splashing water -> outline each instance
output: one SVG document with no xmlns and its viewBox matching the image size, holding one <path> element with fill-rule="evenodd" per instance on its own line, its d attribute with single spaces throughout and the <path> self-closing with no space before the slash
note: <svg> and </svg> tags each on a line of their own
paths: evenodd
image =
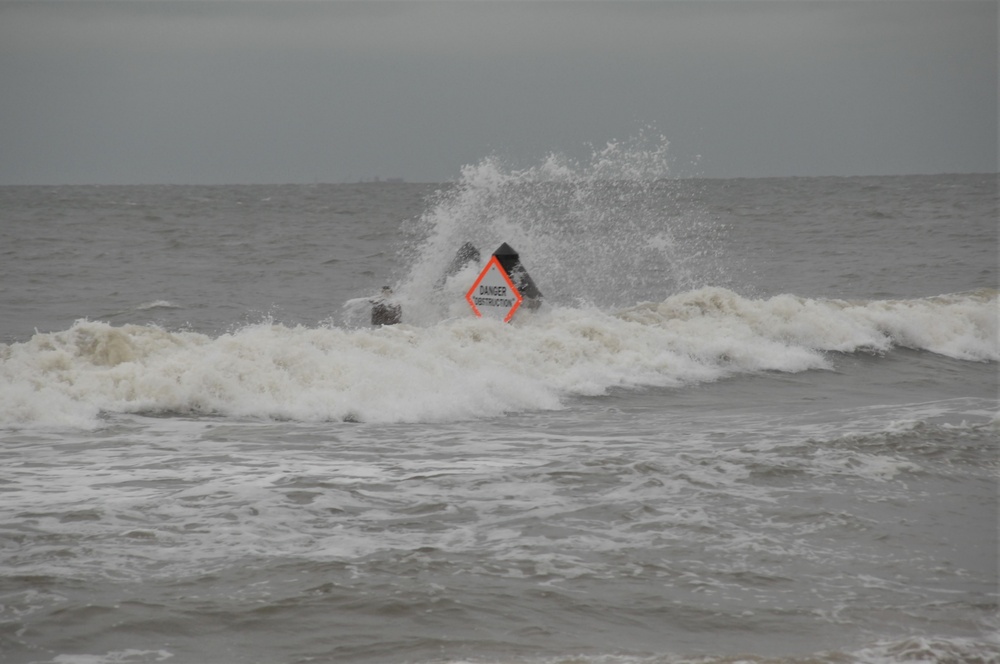
<svg viewBox="0 0 1000 664">
<path fill-rule="evenodd" d="M 612 308 L 660 300 L 672 293 L 705 284 L 718 273 L 719 228 L 712 226 L 701 209 L 691 209 L 678 194 L 678 180 L 669 178 L 666 138 L 643 136 L 625 143 L 612 142 L 593 152 L 587 164 L 553 153 L 536 166 L 516 170 L 495 156 L 462 168 L 461 178 L 453 187 L 437 192 L 426 213 L 404 230 L 409 237 L 401 263 L 410 267 L 395 288 L 408 313 L 407 323 L 428 323 L 467 312 L 462 296 L 490 255 L 503 241 L 512 244 L 550 304 Z M 481 251 L 481 261 L 447 277 L 446 271 L 458 248 L 469 241 Z"/>
</svg>

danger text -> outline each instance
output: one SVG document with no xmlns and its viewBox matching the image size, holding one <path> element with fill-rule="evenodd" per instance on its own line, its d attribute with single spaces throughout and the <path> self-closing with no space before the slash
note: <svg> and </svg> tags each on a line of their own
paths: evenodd
<svg viewBox="0 0 1000 664">
<path fill-rule="evenodd" d="M 507 287 L 503 285 L 492 286 L 488 285 L 481 285 L 479 287 L 479 295 L 481 296 L 502 297 L 507 295 Z"/>
</svg>

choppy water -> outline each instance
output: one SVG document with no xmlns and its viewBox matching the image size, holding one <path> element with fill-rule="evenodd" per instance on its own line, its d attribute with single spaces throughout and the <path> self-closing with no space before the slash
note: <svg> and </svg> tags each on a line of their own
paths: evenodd
<svg viewBox="0 0 1000 664">
<path fill-rule="evenodd" d="M 998 392 L 997 176 L 989 175 L 705 181 L 663 179 L 663 153 L 612 146 L 582 166 L 557 159 L 520 171 L 487 159 L 444 186 L 401 184 L 216 187 L 7 187 L 0 190 L 0 656 L 3 662 L 486 662 L 606 664 L 755 661 L 808 662 L 998 662 L 997 573 Z M 518 313 L 511 325 L 473 318 L 463 297 L 479 266 L 442 277 L 455 250 L 465 240 L 489 250 L 510 241 L 547 298 L 538 314 Z M 404 307 L 403 325 L 368 326 L 366 298 L 391 283 Z"/>
</svg>

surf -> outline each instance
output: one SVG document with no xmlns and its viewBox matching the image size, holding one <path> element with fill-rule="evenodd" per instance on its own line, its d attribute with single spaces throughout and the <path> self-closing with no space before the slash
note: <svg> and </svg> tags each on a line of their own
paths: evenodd
<svg viewBox="0 0 1000 664">
<path fill-rule="evenodd" d="M 35 334 L 28 342 L 0 346 L 0 420 L 7 427 L 39 425 L 98 426 L 102 413 L 181 414 L 310 421 L 435 422 L 488 418 L 519 411 L 560 409 L 576 397 L 606 395 L 610 390 L 693 385 L 742 374 L 831 370 L 837 353 L 886 354 L 898 347 L 930 352 L 963 361 L 992 362 L 1000 360 L 996 312 L 1000 301 L 995 290 L 909 300 L 848 302 L 783 295 L 767 298 L 749 298 L 719 287 L 705 287 L 613 311 L 587 306 L 553 305 L 507 324 L 466 314 L 425 326 L 405 324 L 375 328 L 289 326 L 273 323 L 252 324 L 219 335 L 81 320 L 65 331 Z"/>
<path fill-rule="evenodd" d="M 795 283 L 785 293 L 763 296 L 741 278 L 741 260 L 725 242 L 727 231 L 673 175 L 665 138 L 650 134 L 594 149 L 586 161 L 551 153 L 539 163 L 518 167 L 493 155 L 462 169 L 460 180 L 431 193 L 421 214 L 403 222 L 389 292 L 400 307 L 399 325 L 371 326 L 372 295 L 357 294 L 327 319 L 295 326 L 267 319 L 217 332 L 80 319 L 65 331 L 37 333 L 25 342 L 0 345 L 0 427 L 98 427 L 107 413 L 181 414 L 319 422 L 440 422 L 490 418 L 518 412 L 562 409 L 579 397 L 601 396 L 617 389 L 678 388 L 763 372 L 797 372 L 834 370 L 838 354 L 862 353 L 878 357 L 901 347 L 971 362 L 1000 361 L 997 290 L 989 289 L 911 299 L 853 300 L 795 295 Z M 508 322 L 476 319 L 466 296 L 494 249 L 509 242 L 518 249 L 521 262 L 546 297 L 536 311 L 519 310 Z M 139 309 L 176 308 L 170 299 L 150 300 Z M 455 263 L 456 254 L 471 245 L 478 259 Z"/>
</svg>

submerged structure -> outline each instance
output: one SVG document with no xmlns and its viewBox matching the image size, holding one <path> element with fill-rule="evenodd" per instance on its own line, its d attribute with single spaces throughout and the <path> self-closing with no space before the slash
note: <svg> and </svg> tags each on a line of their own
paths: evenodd
<svg viewBox="0 0 1000 664">
<path fill-rule="evenodd" d="M 389 286 L 384 286 L 379 296 L 372 299 L 371 321 L 372 325 L 391 325 L 399 323 L 401 319 L 402 308 L 400 304 L 392 300 L 393 292 Z"/>
</svg>

